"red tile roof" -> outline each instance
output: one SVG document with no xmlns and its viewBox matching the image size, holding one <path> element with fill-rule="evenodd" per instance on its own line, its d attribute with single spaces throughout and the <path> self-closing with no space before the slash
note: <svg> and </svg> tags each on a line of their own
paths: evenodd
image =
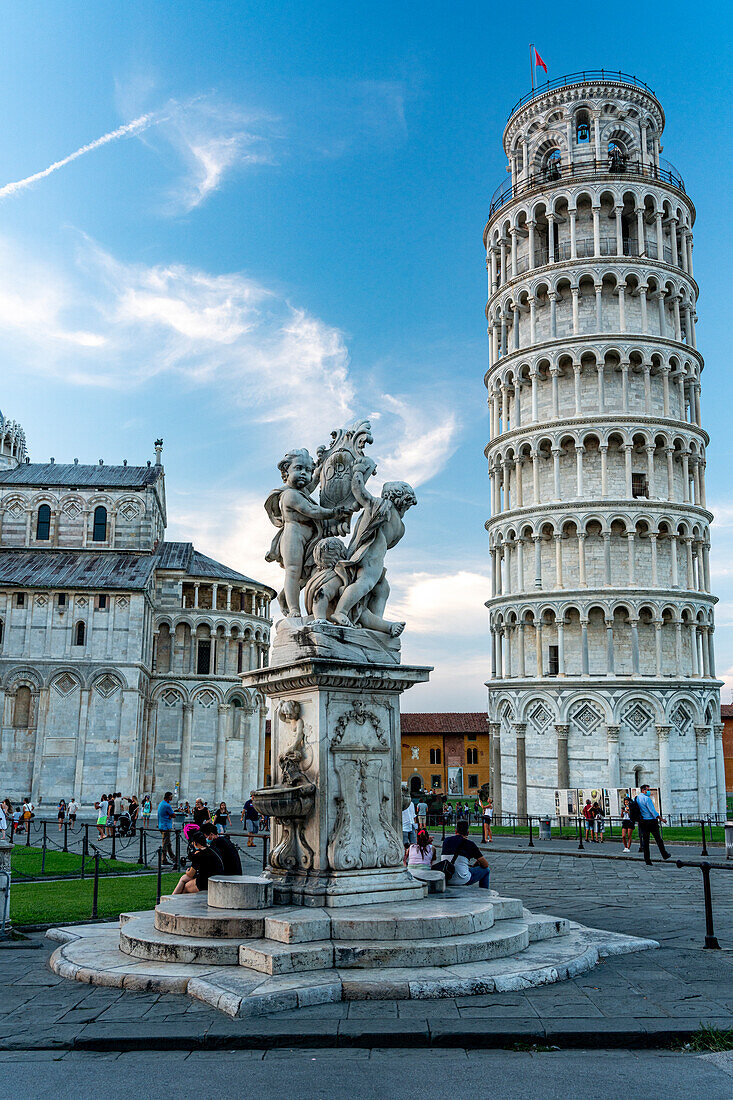
<svg viewBox="0 0 733 1100">
<path fill-rule="evenodd" d="M 440 712 L 436 713 L 401 713 L 401 729 L 403 734 L 439 734 L 488 733 L 488 720 L 485 712 Z"/>
<path fill-rule="evenodd" d="M 722 704 L 721 707 L 721 716 L 724 718 L 733 718 L 733 704 Z"/>
</svg>

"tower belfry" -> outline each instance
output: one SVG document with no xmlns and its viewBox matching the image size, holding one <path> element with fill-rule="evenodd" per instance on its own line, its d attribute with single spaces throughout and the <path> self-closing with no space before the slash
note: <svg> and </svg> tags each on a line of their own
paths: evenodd
<svg viewBox="0 0 733 1100">
<path fill-rule="evenodd" d="M 665 112 L 650 88 L 630 75 L 600 71 L 564 77 L 536 89 L 514 105 L 502 139 L 511 177 L 494 194 L 484 235 L 489 278 L 488 319 L 490 439 L 486 449 L 492 510 L 487 525 L 492 566 L 491 667 L 488 698 L 495 808 L 524 814 L 555 811 L 555 789 L 635 787 L 645 781 L 660 789 L 663 811 L 688 814 L 725 812 L 722 730 L 713 648 L 714 624 L 709 562 L 711 515 L 704 500 L 707 435 L 701 423 L 700 384 L 703 362 L 695 340 L 697 288 L 692 261 L 693 204 L 678 171 L 660 157 Z"/>
</svg>

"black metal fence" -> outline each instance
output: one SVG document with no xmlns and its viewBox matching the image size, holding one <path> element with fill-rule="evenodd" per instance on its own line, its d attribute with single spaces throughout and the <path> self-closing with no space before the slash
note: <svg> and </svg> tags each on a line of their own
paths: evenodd
<svg viewBox="0 0 733 1100">
<path fill-rule="evenodd" d="M 669 183 L 680 191 L 685 192 L 684 180 L 674 166 L 665 161 L 659 165 L 628 159 L 621 161 L 605 157 L 599 160 L 594 157 L 568 164 L 552 162 L 545 168 L 512 184 L 501 183 L 490 200 L 489 219 L 509 201 L 536 188 L 564 181 L 580 182 L 593 180 L 601 176 L 614 176 L 644 179 Z"/>
<path fill-rule="evenodd" d="M 627 84 L 643 89 L 656 98 L 654 91 L 650 86 L 635 76 L 619 71 L 601 70 L 586 70 L 564 75 L 538 85 L 519 99 L 513 106 L 509 113 L 508 119 L 522 106 L 536 97 L 558 88 L 591 82 L 609 82 Z"/>
<path fill-rule="evenodd" d="M 121 831 L 118 826 L 110 825 L 100 837 L 99 828 L 93 823 L 72 825 L 65 821 L 60 832 L 55 820 L 41 820 L 34 818 L 14 835 L 15 844 L 41 851 L 38 866 L 32 870 L 13 868 L 12 876 L 15 883 L 36 881 L 49 878 L 72 879 L 126 874 L 130 875 L 150 873 L 157 863 L 161 832 L 150 826 Z M 261 848 L 259 853 L 250 855 L 243 846 L 234 841 L 242 858 L 265 868 L 268 860 L 269 831 L 251 833 L 228 831 L 227 835 L 233 839 L 246 837 Z M 180 853 L 186 850 L 187 844 L 182 825 L 171 830 L 171 839 L 175 854 L 175 866 L 180 869 L 186 864 Z M 60 860 L 48 859 L 52 853 L 61 853 L 71 858 Z"/>
</svg>

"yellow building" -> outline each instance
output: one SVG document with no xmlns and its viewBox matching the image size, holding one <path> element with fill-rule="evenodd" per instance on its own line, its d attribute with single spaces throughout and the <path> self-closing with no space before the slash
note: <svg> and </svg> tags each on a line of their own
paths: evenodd
<svg viewBox="0 0 733 1100">
<path fill-rule="evenodd" d="M 413 794 L 422 789 L 445 793 L 448 797 L 477 796 L 480 786 L 489 782 L 489 737 L 486 713 L 477 712 L 442 712 L 438 713 L 402 713 L 401 718 L 402 750 L 402 779 Z"/>
<path fill-rule="evenodd" d="M 450 797 L 476 796 L 481 785 L 489 782 L 489 739 L 486 713 L 477 712 L 442 712 L 401 714 L 402 746 L 401 750 L 402 778 L 413 794 L 422 789 L 445 793 Z M 268 720 L 267 727 L 265 762 L 263 779 L 268 785 L 271 781 L 270 748 L 270 724 Z"/>
</svg>

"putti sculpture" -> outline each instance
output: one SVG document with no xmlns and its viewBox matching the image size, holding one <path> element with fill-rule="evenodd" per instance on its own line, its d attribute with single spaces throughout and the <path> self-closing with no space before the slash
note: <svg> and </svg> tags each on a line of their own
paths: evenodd
<svg viewBox="0 0 733 1100">
<path fill-rule="evenodd" d="M 277 899 L 308 905 L 344 905 L 359 900 L 407 900 L 422 896 L 423 888 L 402 867 L 399 695 L 409 687 L 428 678 L 429 669 L 400 665 L 400 639 L 406 623 L 385 617 L 389 592 L 385 556 L 405 536 L 404 514 L 417 502 L 413 487 L 402 481 L 386 482 L 377 496 L 368 487 L 378 468 L 364 448 L 374 442 L 369 420 L 361 419 L 333 433 L 329 444 L 319 448 L 315 461 L 306 449 L 291 449 L 278 464 L 283 484 L 269 494 L 264 506 L 277 531 L 266 559 L 280 563 L 285 575 L 279 601 L 283 617 L 277 625 L 270 664 L 248 678 L 247 683 L 273 700 L 272 743 L 273 785 L 254 792 L 254 805 L 273 819 L 273 844 L 268 871 Z"/>
<path fill-rule="evenodd" d="M 309 637 L 316 633 L 332 638 L 330 644 L 321 639 L 321 647 L 331 651 L 336 642 L 357 644 L 367 651 L 399 654 L 399 645 L 391 644 L 403 631 L 406 623 L 387 620 L 384 614 L 390 591 L 386 576 L 385 556 L 405 534 L 404 515 L 418 501 L 411 485 L 399 480 L 385 483 L 378 498 L 366 486 L 377 470 L 374 460 L 364 454 L 364 447 L 373 442 L 370 421 L 363 419 L 332 433 L 331 444 L 319 448 L 315 462 L 306 449 L 291 449 L 278 464 L 284 484 L 271 492 L 264 505 L 268 515 L 278 530 L 266 559 L 280 563 L 286 575 L 278 598 L 281 610 L 289 623 L 279 625 L 276 651 L 298 632 L 303 643 L 302 625 L 310 625 Z M 324 629 L 325 624 L 360 631 L 361 637 L 337 635 Z M 348 546 L 339 537 L 351 534 Z M 310 495 L 319 489 L 319 502 Z M 305 617 L 301 605 L 301 592 L 305 606 Z"/>
</svg>

